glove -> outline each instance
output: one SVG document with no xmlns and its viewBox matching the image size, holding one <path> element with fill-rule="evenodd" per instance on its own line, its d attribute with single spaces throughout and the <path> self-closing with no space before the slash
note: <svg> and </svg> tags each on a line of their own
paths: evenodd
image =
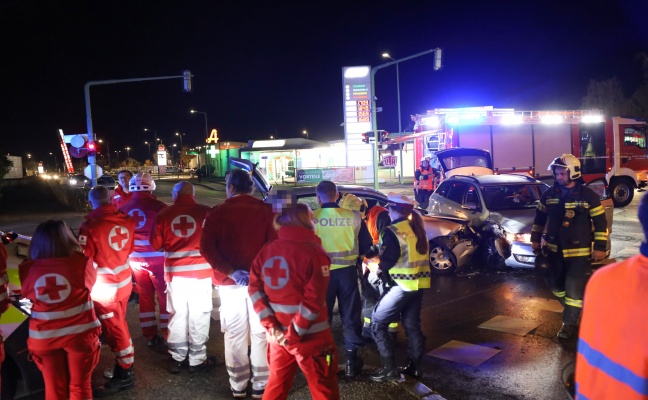
<svg viewBox="0 0 648 400">
<path fill-rule="evenodd" d="M 238 269 L 233 272 L 229 277 L 236 282 L 237 285 L 242 286 L 248 286 L 249 280 L 249 272 L 245 270 Z"/>
</svg>

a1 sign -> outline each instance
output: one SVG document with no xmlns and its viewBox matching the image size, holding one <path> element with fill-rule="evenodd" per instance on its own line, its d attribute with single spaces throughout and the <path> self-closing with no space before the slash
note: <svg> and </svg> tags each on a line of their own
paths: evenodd
<svg viewBox="0 0 648 400">
<path fill-rule="evenodd" d="M 397 163 L 397 156 L 393 155 L 385 155 L 383 158 L 383 166 L 386 167 L 395 167 Z"/>
</svg>

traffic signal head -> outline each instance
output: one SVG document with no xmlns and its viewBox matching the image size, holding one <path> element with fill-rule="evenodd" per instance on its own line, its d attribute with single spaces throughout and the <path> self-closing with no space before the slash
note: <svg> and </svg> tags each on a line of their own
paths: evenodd
<svg viewBox="0 0 648 400">
<path fill-rule="evenodd" d="M 95 142 L 93 141 L 88 141 L 86 147 L 88 151 L 88 153 L 94 154 L 97 150 L 97 146 Z"/>
<path fill-rule="evenodd" d="M 185 70 L 183 73 L 183 88 L 185 92 L 191 92 L 192 89 L 192 85 L 191 80 L 192 76 L 189 70 Z"/>
<path fill-rule="evenodd" d="M 389 134 L 387 131 L 381 130 L 383 131 L 379 131 L 379 139 L 381 143 L 387 140 L 387 138 Z"/>
<path fill-rule="evenodd" d="M 363 136 L 363 142 L 366 143 L 370 143 L 370 139 L 373 135 L 373 132 L 366 132 L 362 134 Z"/>
</svg>

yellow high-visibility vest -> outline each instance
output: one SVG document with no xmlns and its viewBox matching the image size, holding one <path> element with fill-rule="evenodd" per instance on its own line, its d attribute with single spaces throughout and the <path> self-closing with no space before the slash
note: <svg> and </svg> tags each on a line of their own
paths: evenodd
<svg viewBox="0 0 648 400">
<path fill-rule="evenodd" d="M 331 259 L 331 270 L 338 269 L 355 265 L 357 259 L 359 255 L 359 249 L 358 236 L 361 225 L 361 216 L 359 212 L 340 208 L 321 208 L 314 211 L 316 233 L 322 241 L 322 246 Z"/>
<path fill-rule="evenodd" d="M 389 271 L 389 273 L 393 280 L 405 291 L 416 291 L 419 289 L 430 288 L 430 282 L 431 272 L 429 264 L 429 254 L 427 250 L 424 254 L 419 254 L 416 249 L 417 238 L 409 224 L 409 220 L 404 220 L 393 225 L 386 227 L 393 232 L 398 239 L 401 251 L 400 257 L 396 263 Z"/>
</svg>

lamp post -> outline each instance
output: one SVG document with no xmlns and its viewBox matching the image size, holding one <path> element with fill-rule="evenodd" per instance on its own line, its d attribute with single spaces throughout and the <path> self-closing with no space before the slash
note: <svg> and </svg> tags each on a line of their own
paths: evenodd
<svg viewBox="0 0 648 400">
<path fill-rule="evenodd" d="M 399 67 L 399 62 L 390 56 L 389 53 L 383 53 L 382 56 L 383 58 L 387 58 L 395 62 L 396 62 L 396 72 L 397 94 L 397 104 L 398 124 L 399 136 L 403 135 L 402 134 L 402 129 L 401 125 L 402 121 L 401 115 L 400 92 Z M 400 164 L 400 168 L 399 183 L 402 184 L 403 182 L 403 172 L 404 174 L 403 165 L 403 158 L 402 160 L 403 155 L 402 150 L 403 144 L 401 143 L 399 147 L 400 152 L 399 156 Z"/>
<path fill-rule="evenodd" d="M 151 157 L 150 143 L 149 141 L 145 141 L 144 144 L 148 145 L 148 156 Z"/>
<path fill-rule="evenodd" d="M 379 188 L 378 175 L 378 144 L 379 142 L 377 126 L 377 116 L 375 90 L 375 73 L 380 69 L 396 64 L 398 69 L 398 63 L 432 53 L 435 53 L 434 67 L 433 68 L 435 72 L 442 68 L 442 50 L 439 48 L 435 48 L 396 60 L 390 57 L 388 53 L 384 53 L 383 57 L 392 59 L 392 61 L 376 66 L 371 69 L 370 80 L 371 93 L 375 94 L 371 98 L 372 124 L 372 128 L 375 140 L 373 165 L 374 175 L 374 187 L 377 191 Z M 398 100 L 399 126 L 399 132 L 401 123 L 400 112 L 400 96 Z M 403 173 L 402 170 L 403 166 L 402 161 L 402 143 L 401 146 L 401 178 Z M 397 89 L 399 93 L 399 84 L 398 82 Z"/>
<path fill-rule="evenodd" d="M 174 143 L 173 145 L 172 143 L 172 147 L 171 158 L 172 158 L 171 163 L 173 167 L 175 165 L 174 160 L 174 156 L 173 151 L 177 146 L 178 145 Z M 177 148 L 176 151 L 177 153 Z"/>
<path fill-rule="evenodd" d="M 180 138 L 181 145 L 180 143 L 180 151 L 179 164 L 183 164 L 182 160 L 183 146 L 183 136 L 186 134 L 177 132 L 174 134 Z M 185 166 L 183 165 L 182 165 L 183 167 Z"/>
<path fill-rule="evenodd" d="M 144 128 L 144 131 L 147 132 L 153 131 L 154 135 L 154 139 L 155 139 L 154 143 L 156 152 L 157 152 L 157 148 L 158 142 L 160 139 L 157 138 L 157 131 L 154 129 L 152 129 Z M 149 147 L 149 154 L 151 154 L 150 149 Z"/>
<path fill-rule="evenodd" d="M 129 153 L 131 148 L 129 147 L 125 147 L 125 149 L 127 152 L 127 158 L 131 158 L 130 157 Z"/>
<path fill-rule="evenodd" d="M 117 154 L 117 159 L 119 163 L 120 158 L 120 154 L 121 150 L 115 150 L 115 151 Z"/>
<path fill-rule="evenodd" d="M 58 172 L 57 167 L 58 169 L 56 154 L 51 152 L 49 154 L 54 157 L 54 171 L 55 169 L 57 173 Z"/>
<path fill-rule="evenodd" d="M 205 134 L 206 139 L 204 148 L 205 150 L 205 160 L 204 164 L 206 169 L 206 177 L 210 177 L 209 170 L 209 164 L 207 161 L 207 152 L 208 148 L 207 144 L 207 140 L 209 137 L 208 128 L 207 117 L 207 113 L 191 109 L 190 112 L 192 114 L 201 114 L 204 116 L 205 126 Z"/>
<path fill-rule="evenodd" d="M 106 147 L 108 158 L 108 169 L 109 169 L 113 168 L 111 166 L 110 153 L 109 144 L 108 142 L 103 140 L 104 139 L 98 139 L 98 142 L 101 143 L 106 143 Z"/>
<path fill-rule="evenodd" d="M 307 130 L 303 130 L 302 133 L 303 134 L 305 135 L 307 139 L 309 139 L 309 135 Z"/>
</svg>

